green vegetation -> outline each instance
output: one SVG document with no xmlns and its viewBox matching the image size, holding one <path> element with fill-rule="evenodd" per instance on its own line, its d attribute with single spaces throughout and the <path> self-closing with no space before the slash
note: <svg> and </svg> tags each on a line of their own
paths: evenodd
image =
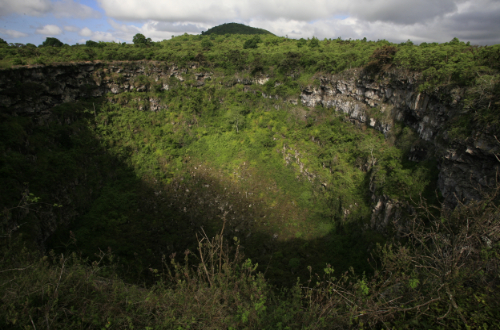
<svg viewBox="0 0 500 330">
<path fill-rule="evenodd" d="M 252 35 L 257 35 L 268 34 L 273 35 L 272 33 L 266 30 L 252 27 L 237 23 L 225 23 L 218 26 L 213 27 L 206 31 L 202 31 L 201 35 L 222 35 L 231 34 Z"/>
<path fill-rule="evenodd" d="M 208 69 L 226 69 L 231 68 L 253 72 L 268 72 L 276 68 L 311 73 L 321 72 L 335 74 L 350 68 L 365 67 L 374 75 L 396 68 L 413 71 L 422 72 L 421 91 L 432 91 L 447 85 L 473 86 L 478 79 L 478 75 L 496 76 L 500 59 L 500 45 L 481 47 L 462 42 L 455 38 L 451 42 L 440 44 L 436 43 L 416 45 L 410 42 L 394 44 L 384 40 L 377 41 L 328 39 L 295 40 L 268 34 L 253 35 L 223 33 L 219 35 L 184 35 L 154 43 L 144 36 L 137 34 L 133 45 L 110 42 L 90 42 L 85 45 L 62 46 L 53 38 L 48 38 L 43 44 L 61 47 L 41 47 L 27 51 L 24 45 L 10 46 L 0 43 L 0 66 L 7 67 L 14 65 L 47 64 L 61 62 L 101 60 L 105 61 L 122 60 L 138 60 L 145 59 L 172 62 L 182 66 L 192 62 L 198 62 Z"/>
<path fill-rule="evenodd" d="M 98 248 L 109 247 L 132 268 L 137 266 L 135 254 L 148 263 L 158 262 L 158 256 L 172 249 L 192 248 L 194 235 L 201 224 L 216 232 L 220 225 L 220 211 L 213 201 L 215 196 L 232 208 L 232 219 L 228 222 L 241 239 L 247 255 L 262 265 L 266 265 L 269 280 L 292 284 L 297 274 L 305 275 L 305 268 L 296 265 L 307 257 L 309 264 L 317 268 L 328 262 L 345 271 L 354 265 L 361 270 L 367 270 L 365 249 L 379 241 L 379 235 L 366 231 L 360 236 L 357 227 L 370 220 L 371 194 L 386 194 L 405 201 L 432 190 L 437 176 L 433 162 L 414 163 L 406 160 L 408 150 L 391 145 L 376 130 L 362 131 L 343 121 L 333 109 L 310 109 L 262 97 L 262 93 L 286 93 L 282 86 L 255 86 L 254 93 L 245 92 L 240 84 L 230 88 L 218 88 L 225 77 L 215 78 L 201 88 L 192 88 L 172 77 L 168 92 L 129 93 L 112 96 L 105 102 L 66 104 L 53 108 L 59 119 L 40 128 L 24 118 L 6 117 L 1 132 L 11 132 L 3 139 L 4 161 L 2 185 L 8 187 L 2 199 L 14 205 L 17 193 L 26 188 L 21 182 L 29 182 L 29 190 L 46 200 L 63 201 L 50 182 L 59 182 L 62 187 L 77 179 L 75 209 L 86 209 L 76 227 L 61 227 L 52 240 L 55 245 L 66 238 L 69 229 L 73 231 L 85 255 L 92 255 Z M 152 98 L 169 111 L 138 111 L 139 107 L 147 110 Z M 24 153 L 32 154 L 37 164 L 25 162 Z M 141 84 L 155 84 L 145 76 L 137 76 Z M 397 140 L 410 142 L 416 138 L 403 135 Z M 164 241 L 168 245 L 143 244 L 148 241 Z M 376 182 L 376 191 L 369 191 L 369 180 Z M 152 209 L 143 207 L 144 203 L 157 205 Z M 17 148 L 28 138 L 28 147 Z M 175 205 L 161 203 L 165 198 Z M 162 191 L 163 196 L 155 196 L 154 192 Z M 59 125 L 69 120 L 72 125 Z M 51 143 L 51 152 L 44 147 Z M 152 233 L 146 222 L 155 228 Z"/>
<path fill-rule="evenodd" d="M 152 59 L 193 70 L 163 82 L 144 73 L 130 82 L 135 86 L 147 86 L 147 92 L 129 92 L 54 106 L 51 116 L 12 116 L 6 111 L 0 114 L 0 185 L 1 233 L 0 242 L 0 328 L 270 329 L 392 328 L 413 329 L 477 328 L 492 329 L 498 327 L 499 277 L 498 196 L 493 194 L 476 203 L 461 205 L 454 211 L 441 208 L 436 194 L 437 164 L 431 153 L 419 163 L 408 160 L 412 146 L 430 147 L 408 128 L 398 122 L 388 137 L 362 124 L 355 126 L 333 108 L 308 108 L 297 102 L 301 90 L 308 86 L 319 87 L 320 74 L 337 74 L 354 67 L 377 80 L 391 70 L 421 72 L 421 92 L 438 91 L 442 97 L 455 87 L 464 87 L 464 113 L 451 121 L 446 138 L 460 144 L 479 126 L 488 124 L 489 132 L 497 132 L 499 126 L 498 46 L 474 47 L 454 39 L 446 44 L 391 44 L 387 41 L 345 40 L 294 40 L 263 34 L 255 36 L 225 33 L 196 36 L 184 35 L 156 43 L 139 34 L 134 37 L 134 45 L 88 41 L 85 45 L 46 47 L 0 45 L 0 62 L 3 67 L 72 61 Z M 372 229 L 373 199 L 382 195 L 401 205 L 398 222 L 387 227 L 385 235 Z M 40 84 L 26 82 L 6 91 L 24 98 L 38 98 L 44 90 Z M 235 84 L 258 75 L 266 75 L 267 83 L 251 85 Z M 210 73 L 210 78 L 199 85 L 194 73 Z M 368 113 L 375 119 L 384 115 L 375 107 Z M 109 79 L 124 79 L 118 73 Z"/>
<path fill-rule="evenodd" d="M 258 35 L 257 35 L 251 39 L 246 40 L 243 46 L 243 49 L 247 49 L 251 48 L 255 49 L 258 48 L 258 44 L 262 42 L 262 41 Z"/>
<path fill-rule="evenodd" d="M 61 41 L 56 38 L 52 37 L 47 37 L 45 41 L 43 42 L 41 46 L 45 47 L 48 46 L 56 47 L 60 47 L 64 45 Z"/>
<path fill-rule="evenodd" d="M 133 37 L 133 41 L 134 45 L 139 46 L 145 46 L 151 43 L 152 42 L 151 38 L 147 38 L 142 34 L 138 33 Z"/>
<path fill-rule="evenodd" d="M 176 258 L 175 254 L 163 259 L 161 268 L 149 268 L 148 272 L 156 281 L 149 287 L 124 282 L 118 275 L 115 258 L 110 251 L 98 253 L 92 263 L 74 253 L 41 255 L 26 248 L 20 237 L 14 238 L 8 235 L 1 242 L 0 272 L 1 326 L 7 328 L 98 329 L 102 328 L 227 329 L 370 329 L 379 327 L 422 329 L 494 329 L 500 326 L 498 315 L 500 297 L 498 288 L 499 252 L 498 234 L 490 234 L 498 225 L 498 209 L 495 194 L 484 202 L 471 204 L 451 213 L 442 213 L 437 217 L 429 216 L 429 209 L 424 203 L 420 205 L 423 212 L 412 218 L 404 237 L 409 241 L 404 245 L 397 241 L 375 249 L 380 263 L 374 276 L 356 276 L 351 272 L 339 273 L 328 264 L 316 273 L 296 282 L 290 289 L 275 290 L 265 279 L 264 275 L 256 272 L 257 265 L 242 256 L 239 241 L 224 239 L 224 235 L 216 235 L 212 238 L 204 234 L 199 237 L 197 249 Z M 31 207 L 37 202 L 26 198 L 19 208 Z M 494 246 L 490 239 L 498 240 Z"/>
</svg>

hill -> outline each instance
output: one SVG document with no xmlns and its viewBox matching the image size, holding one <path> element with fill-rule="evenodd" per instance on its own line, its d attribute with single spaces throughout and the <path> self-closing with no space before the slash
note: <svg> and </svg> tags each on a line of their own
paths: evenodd
<svg viewBox="0 0 500 330">
<path fill-rule="evenodd" d="M 258 28 L 251 27 L 243 24 L 235 23 L 225 23 L 214 27 L 210 29 L 205 32 L 202 32 L 202 35 L 208 35 L 213 34 L 217 35 L 234 34 L 251 34 L 249 35 L 258 34 L 266 34 L 275 35 L 270 32 L 266 30 Z"/>
</svg>

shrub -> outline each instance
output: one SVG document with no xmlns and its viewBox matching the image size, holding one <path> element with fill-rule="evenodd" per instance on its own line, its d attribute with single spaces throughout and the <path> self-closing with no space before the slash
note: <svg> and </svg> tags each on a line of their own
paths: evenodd
<svg viewBox="0 0 500 330">
<path fill-rule="evenodd" d="M 397 48 L 393 46 L 384 45 L 382 48 L 376 49 L 370 57 L 371 62 L 368 63 L 367 68 L 369 71 L 376 72 L 384 71 L 390 68 L 395 55 L 397 51 Z"/>
<path fill-rule="evenodd" d="M 258 44 L 262 42 L 261 38 L 257 35 L 256 34 L 253 38 L 246 40 L 244 44 L 243 49 L 250 49 L 248 48 L 254 49 L 258 48 Z"/>
<path fill-rule="evenodd" d="M 210 40 L 206 39 L 205 39 L 201 42 L 201 46 L 206 49 L 207 49 L 213 46 L 213 44 Z"/>
</svg>

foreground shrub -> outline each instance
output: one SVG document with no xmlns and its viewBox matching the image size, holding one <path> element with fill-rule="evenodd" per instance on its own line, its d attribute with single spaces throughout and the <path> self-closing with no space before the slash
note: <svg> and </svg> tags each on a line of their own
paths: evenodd
<svg viewBox="0 0 500 330">
<path fill-rule="evenodd" d="M 63 329 L 126 328 L 196 329 L 344 329 L 348 328 L 449 329 L 491 329 L 500 327 L 498 315 L 499 305 L 499 211 L 496 192 L 481 201 L 459 206 L 453 211 L 429 207 L 423 200 L 413 217 L 395 224 L 399 238 L 378 248 L 378 265 L 373 276 L 357 276 L 350 271 L 337 277 L 328 264 L 323 275 L 312 274 L 305 284 L 298 283 L 290 289 L 279 290 L 267 284 L 263 274 L 255 272 L 257 266 L 242 257 L 237 238 L 229 244 L 223 230 L 211 240 L 203 231 L 198 239 L 198 252 L 184 251 L 184 262 L 179 263 L 172 254 L 169 263 L 164 260 L 162 269 L 148 269 L 157 282 L 151 287 L 127 284 L 116 276 L 116 264 L 110 251 L 98 253 L 95 261 L 91 263 L 73 253 L 67 256 L 50 253 L 46 257 L 26 248 L 20 236 L 14 238 L 12 231 L 3 237 L 0 264 L 0 327 L 5 328 Z"/>
</svg>

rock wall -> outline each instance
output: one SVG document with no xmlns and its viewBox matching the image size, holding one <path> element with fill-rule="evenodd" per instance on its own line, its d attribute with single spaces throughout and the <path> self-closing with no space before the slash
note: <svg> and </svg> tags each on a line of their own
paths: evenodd
<svg viewBox="0 0 500 330">
<path fill-rule="evenodd" d="M 431 94 L 419 93 L 418 88 L 419 74 L 403 74 L 399 72 L 392 72 L 375 81 L 358 70 L 352 70 L 339 75 L 322 76 L 320 86 L 305 88 L 300 97 L 303 104 L 312 107 L 319 104 L 325 107 L 333 107 L 354 122 L 363 123 L 380 131 L 387 136 L 396 121 L 402 122 L 418 133 L 420 138 L 433 146 L 433 154 L 428 156 L 436 158 L 439 162 L 439 188 L 449 206 L 456 206 L 457 200 L 468 201 L 481 198 L 480 191 L 496 186 L 496 175 L 500 169 L 496 155 L 500 154 L 500 145 L 488 130 L 474 132 L 472 136 L 462 141 L 454 141 L 448 138 L 449 121 L 463 112 L 463 105 L 461 101 L 466 91 L 458 88 L 438 91 Z M 377 199 L 374 213 L 384 214 L 383 218 L 387 220 L 387 212 L 391 213 L 393 208 L 388 206 L 391 202 L 380 204 L 380 198 Z M 430 151 L 417 147 L 411 151 L 410 160 L 417 161 L 425 156 Z"/>
<path fill-rule="evenodd" d="M 101 63 L 90 63 L 63 64 L 55 66 L 42 66 L 27 68 L 21 68 L 0 71 L 0 111 L 20 115 L 42 115 L 49 114 L 52 107 L 62 103 L 74 101 L 83 97 L 99 97 L 109 93 L 117 94 L 130 91 L 145 92 L 153 89 L 157 90 L 168 89 L 168 82 L 172 76 L 184 81 L 182 74 L 188 71 L 174 66 L 167 66 L 162 62 L 123 62 Z M 202 85 L 209 74 L 195 74 L 197 87 Z M 159 109 L 153 100 L 150 110 L 154 111 Z"/>
<path fill-rule="evenodd" d="M 450 119 L 460 114 L 465 90 L 456 88 L 428 94 L 418 92 L 419 75 L 391 71 L 375 81 L 357 68 L 337 75 L 319 76 L 320 85 L 304 87 L 298 100 L 307 107 L 320 106 L 334 108 L 345 115 L 351 121 L 364 124 L 380 131 L 387 136 L 398 120 L 416 131 L 422 139 L 433 145 L 433 155 L 427 155 L 439 159 L 439 187 L 448 205 L 455 205 L 457 199 L 466 201 L 481 198 L 476 189 L 491 187 L 496 184 L 496 174 L 500 167 L 495 155 L 500 153 L 499 145 L 488 132 L 475 132 L 473 136 L 462 142 L 451 141 L 447 136 L 447 125 Z M 0 70 L 0 111 L 16 115 L 50 116 L 50 109 L 55 105 L 76 100 L 82 97 L 98 97 L 110 93 L 115 94 L 132 91 L 139 92 L 168 90 L 172 77 L 196 87 L 203 86 L 212 74 L 195 72 L 196 65 L 188 69 L 181 69 L 175 65 L 168 65 L 164 62 L 142 61 L 141 62 L 81 63 Z M 235 84 L 264 84 L 269 78 L 262 76 L 251 79 L 233 79 Z M 156 99 L 148 99 L 146 105 L 138 109 L 156 111 L 164 109 Z M 420 149 L 415 151 L 414 160 L 425 157 L 428 150 Z M 377 214 L 388 211 L 379 205 Z M 271 98 L 277 97 L 262 95 Z"/>
</svg>

